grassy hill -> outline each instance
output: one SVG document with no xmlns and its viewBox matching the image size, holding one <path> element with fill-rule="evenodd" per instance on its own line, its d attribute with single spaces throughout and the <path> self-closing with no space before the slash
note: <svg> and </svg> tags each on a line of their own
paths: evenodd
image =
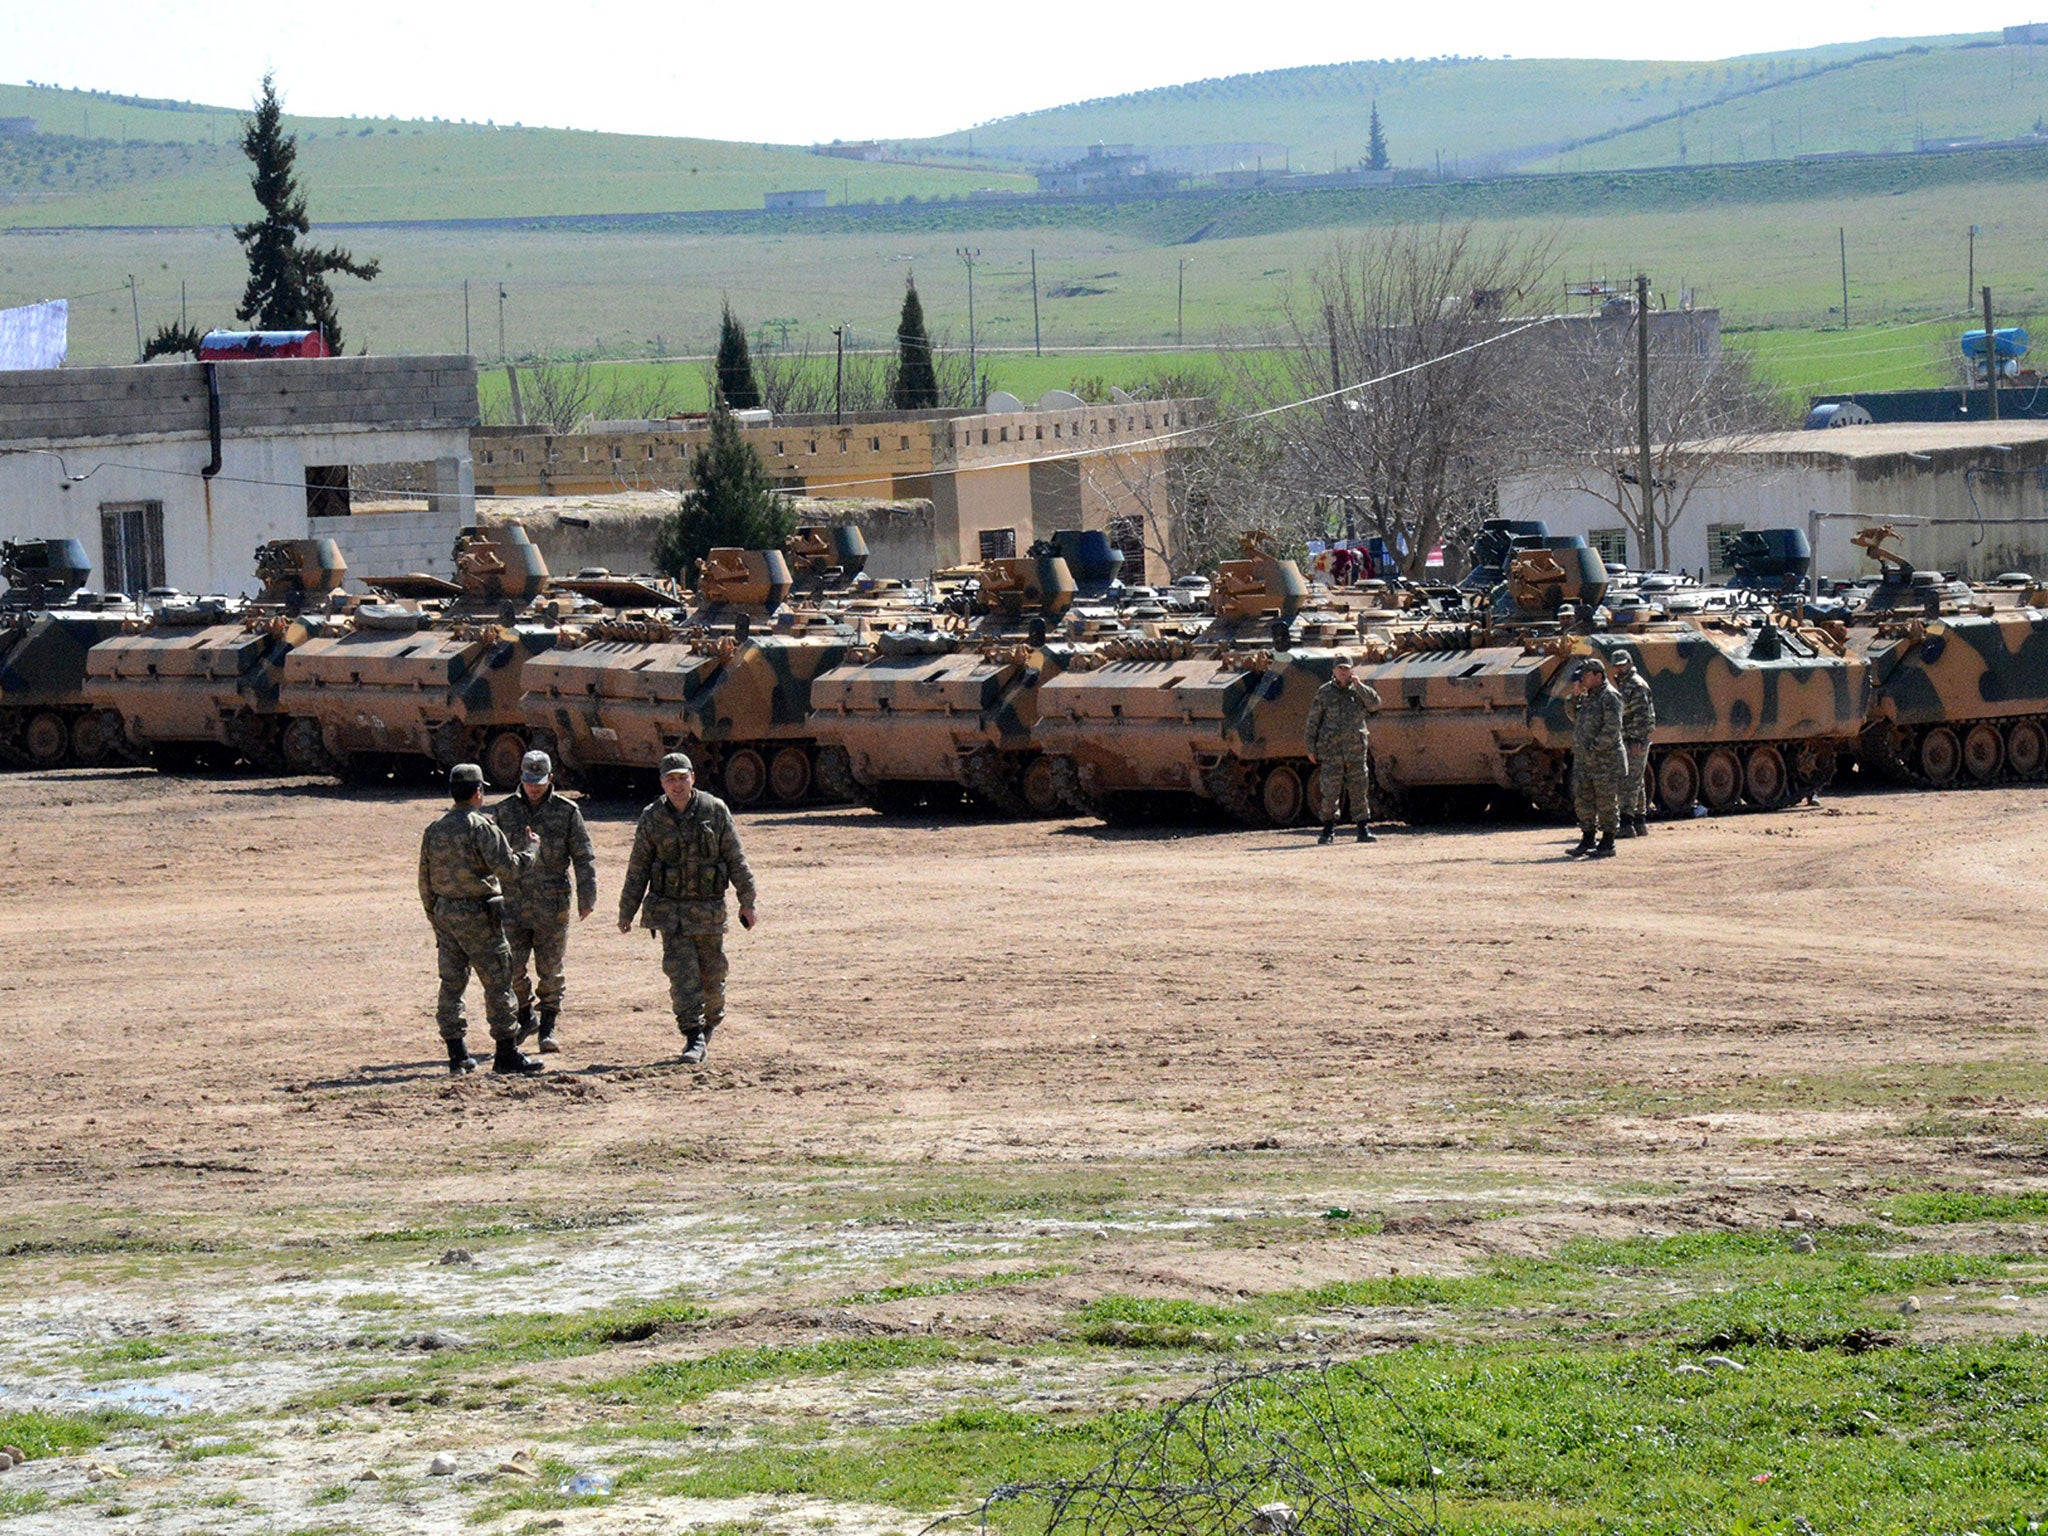
<svg viewBox="0 0 2048 1536">
<path fill-rule="evenodd" d="M 1988 37 L 1971 35 L 1871 41 L 1713 62 L 1450 59 L 1358 62 L 1232 76 L 1065 106 L 982 124 L 920 146 L 942 152 L 1043 160 L 1098 141 L 1164 148 L 1168 160 L 1187 160 L 1191 146 L 1218 145 L 1268 146 L 1268 169 L 1282 148 L 1292 168 L 1326 172 L 1362 158 L 1370 105 L 1377 100 L 1396 166 L 1463 170 L 1522 169 L 1597 168 L 1677 163 L 1681 125 L 1690 161 L 1779 155 L 1911 148 L 1918 138 L 1971 134 L 2001 139 L 2025 133 L 2048 111 L 2048 51 L 2004 47 Z"/>
<path fill-rule="evenodd" d="M 833 202 L 962 196 L 981 188 L 1029 188 L 1029 179 L 988 171 L 851 162 L 817 156 L 797 147 L 422 121 L 289 118 L 300 139 L 300 170 L 321 221 L 477 218 L 758 208 L 766 191 L 825 188 Z M 34 116 L 40 131 L 31 137 L 0 137 L 0 226 L 218 225 L 247 218 L 252 210 L 236 112 L 34 87 L 0 86 L 0 117 Z"/>
</svg>

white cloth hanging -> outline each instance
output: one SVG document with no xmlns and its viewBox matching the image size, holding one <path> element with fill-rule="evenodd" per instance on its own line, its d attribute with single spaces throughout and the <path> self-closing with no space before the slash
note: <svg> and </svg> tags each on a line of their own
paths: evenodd
<svg viewBox="0 0 2048 1536">
<path fill-rule="evenodd" d="M 62 367 L 68 348 L 68 301 L 59 299 L 42 303 L 0 310 L 0 371 L 50 369 Z"/>
</svg>

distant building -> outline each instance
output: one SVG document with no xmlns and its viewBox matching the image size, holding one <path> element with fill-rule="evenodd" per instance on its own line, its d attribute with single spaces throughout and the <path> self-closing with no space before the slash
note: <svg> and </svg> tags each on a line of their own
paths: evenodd
<svg viewBox="0 0 2048 1536">
<path fill-rule="evenodd" d="M 1040 193 L 1094 195 L 1173 189 L 1180 179 L 1171 173 L 1152 171 L 1148 157 L 1135 153 L 1133 146 L 1098 144 L 1091 146 L 1084 157 L 1036 173 L 1036 182 Z"/>
<path fill-rule="evenodd" d="M 884 160 L 887 154 L 887 147 L 879 141 L 859 141 L 849 142 L 836 140 L 829 144 L 814 144 L 811 148 L 811 154 L 867 162 L 876 162 Z"/>
<path fill-rule="evenodd" d="M 2003 40 L 2007 46 L 2048 44 L 2048 23 L 2036 22 L 2004 27 Z"/>
<path fill-rule="evenodd" d="M 34 136 L 38 130 L 38 120 L 32 117 L 0 117 L 0 137 Z"/>
<path fill-rule="evenodd" d="M 764 210 L 769 211 L 783 211 L 826 208 L 828 204 L 828 192 L 822 188 L 805 190 L 777 191 L 764 193 Z"/>
</svg>

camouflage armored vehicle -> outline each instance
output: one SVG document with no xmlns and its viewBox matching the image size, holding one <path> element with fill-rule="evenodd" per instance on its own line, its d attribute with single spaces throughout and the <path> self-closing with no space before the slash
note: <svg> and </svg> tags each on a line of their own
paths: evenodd
<svg viewBox="0 0 2048 1536">
<path fill-rule="evenodd" d="M 112 760 L 132 760 L 125 740 L 112 731 L 84 692 L 88 656 L 95 645 L 117 634 L 143 611 L 124 597 L 104 597 L 82 591 L 93 571 L 80 542 L 72 538 L 0 542 L 0 571 L 8 585 L 0 600 L 0 759 L 21 767 L 95 766 Z"/>
<path fill-rule="evenodd" d="M 1883 778 L 1937 788 L 2039 778 L 2048 772 L 2048 614 L 2043 591 L 1985 592 L 1918 570 L 1888 546 L 1895 536 L 1889 527 L 1861 531 L 1854 541 L 1871 552 L 1884 567 L 1880 582 L 1848 620 L 1849 644 L 1868 661 L 1872 694 L 1860 745 L 1862 763 Z"/>
<path fill-rule="evenodd" d="M 648 605 L 582 626 L 525 668 L 522 708 L 534 742 L 552 752 L 583 782 L 600 782 L 632 769 L 653 770 L 664 753 L 681 749 L 693 756 L 701 780 L 738 807 L 800 804 L 822 797 L 815 740 L 808 724 L 813 679 L 845 658 L 856 642 L 855 630 L 816 610 L 784 607 L 793 578 L 781 552 L 720 549 L 703 561 L 688 608 Z"/>
<path fill-rule="evenodd" d="M 523 528 L 509 526 L 463 528 L 454 544 L 455 582 L 429 576 L 368 578 L 368 585 L 396 602 L 364 603 L 351 612 L 346 628 L 307 639 L 286 656 L 278 706 L 288 716 L 281 747 L 294 771 L 357 778 L 381 776 L 407 767 L 478 761 L 494 786 L 514 784 L 527 743 L 519 701 L 524 663 L 554 647 L 562 621 L 576 611 L 573 599 L 535 606 L 549 583 L 545 565 Z"/>
<path fill-rule="evenodd" d="M 255 551 L 261 594 L 250 603 L 218 597 L 167 602 L 123 633 L 97 644 L 88 655 L 87 697 L 106 714 L 109 725 L 164 771 L 227 766 L 238 760 L 277 773 L 287 767 L 283 739 L 288 718 L 278 709 L 285 659 L 299 644 L 343 625 L 346 608 L 328 606 L 346 578 L 346 565 L 332 539 L 270 540 Z"/>
<path fill-rule="evenodd" d="M 1063 558 L 1043 555 L 986 561 L 963 597 L 969 613 L 926 628 L 888 633 L 818 678 L 812 689 L 812 727 L 822 745 L 819 769 L 828 786 L 878 809 L 958 804 L 963 796 L 1009 815 L 1051 815 L 1063 807 L 1051 765 L 1033 735 L 1045 687 L 1116 628 L 1100 621 L 1060 624 L 1073 602 L 1076 586 Z"/>
</svg>

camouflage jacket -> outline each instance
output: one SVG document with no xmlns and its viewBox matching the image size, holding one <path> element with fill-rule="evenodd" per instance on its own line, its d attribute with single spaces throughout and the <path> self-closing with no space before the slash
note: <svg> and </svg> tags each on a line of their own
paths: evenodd
<svg viewBox="0 0 2048 1536">
<path fill-rule="evenodd" d="M 522 845 L 528 828 L 539 836 L 532 870 L 506 884 L 507 904 L 539 917 L 567 908 L 570 890 L 570 871 L 573 864 L 578 909 L 588 911 L 596 906 L 596 874 L 592 844 L 578 805 L 550 789 L 537 805 L 530 803 L 520 789 L 492 808 L 492 816 L 514 846 Z"/>
<path fill-rule="evenodd" d="M 1623 707 L 1621 696 L 1610 684 L 1589 695 L 1571 697 L 1567 706 L 1573 719 L 1573 753 L 1582 761 L 1619 758 L 1624 754 Z"/>
<path fill-rule="evenodd" d="M 430 919 L 434 914 L 437 898 L 477 903 L 502 896 L 500 879 L 514 880 L 534 866 L 534 851 L 529 848 L 513 849 L 497 822 L 483 812 L 457 804 L 432 823 L 423 835 L 419 862 L 418 881 L 420 899 Z"/>
<path fill-rule="evenodd" d="M 1381 702 L 1375 690 L 1354 678 L 1349 685 L 1340 684 L 1333 678 L 1319 687 L 1309 706 L 1305 732 L 1307 753 L 1319 758 L 1366 752 L 1368 741 L 1368 717 L 1379 710 Z"/>
<path fill-rule="evenodd" d="M 640 816 L 620 898 L 620 922 L 631 922 L 637 911 L 642 927 L 699 935 L 723 932 L 727 918 L 725 892 L 730 885 L 743 908 L 752 907 L 757 892 L 730 810 L 723 801 L 699 789 L 680 813 L 664 797 L 647 806 Z"/>
<path fill-rule="evenodd" d="M 1648 745 L 1657 722 L 1653 690 L 1640 672 L 1631 670 L 1620 687 L 1623 706 L 1622 738 L 1632 748 Z"/>
</svg>

